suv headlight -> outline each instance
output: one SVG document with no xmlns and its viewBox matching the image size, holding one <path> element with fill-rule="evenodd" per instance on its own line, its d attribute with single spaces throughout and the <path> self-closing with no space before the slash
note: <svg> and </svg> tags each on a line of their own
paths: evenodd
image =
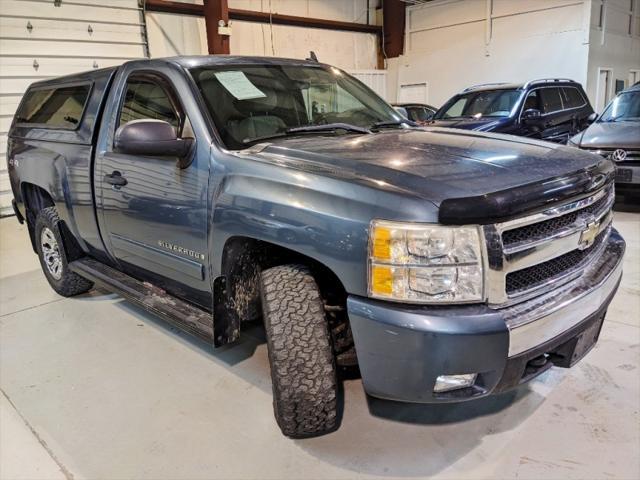
<svg viewBox="0 0 640 480">
<path fill-rule="evenodd" d="M 483 270 L 479 226 L 459 226 L 452 227 L 436 225 L 403 223 L 376 220 L 371 223 L 369 243 L 369 296 L 382 299 L 418 303 L 446 303 L 483 301 Z"/>
</svg>

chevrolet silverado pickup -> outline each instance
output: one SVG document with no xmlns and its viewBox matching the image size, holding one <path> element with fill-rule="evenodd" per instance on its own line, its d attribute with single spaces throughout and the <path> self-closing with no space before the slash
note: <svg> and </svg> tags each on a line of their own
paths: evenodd
<svg viewBox="0 0 640 480">
<path fill-rule="evenodd" d="M 7 156 L 16 217 L 27 224 L 31 242 L 50 286 L 63 297 L 81 294 L 96 285 L 113 291 L 216 347 L 239 340 L 244 322 L 263 320 L 271 369 L 275 418 L 285 436 L 300 438 L 326 433 L 338 428 L 338 386 L 345 370 L 358 370 L 368 395 L 407 402 L 438 403 L 476 399 L 515 387 L 553 367 L 571 367 L 595 345 L 609 304 L 620 282 L 625 242 L 611 224 L 615 169 L 610 159 L 577 149 L 518 137 L 444 128 L 418 128 L 360 82 L 339 69 L 313 61 L 229 56 L 205 56 L 131 61 L 119 66 L 34 83 L 26 92 L 10 128 Z"/>
</svg>

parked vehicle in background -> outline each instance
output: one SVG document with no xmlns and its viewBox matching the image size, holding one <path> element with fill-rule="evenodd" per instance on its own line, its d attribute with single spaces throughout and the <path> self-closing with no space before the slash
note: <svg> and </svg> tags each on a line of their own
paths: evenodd
<svg viewBox="0 0 640 480">
<path fill-rule="evenodd" d="M 607 309 L 620 281 L 625 242 L 612 225 L 614 166 L 609 160 L 576 149 L 533 140 L 440 128 L 415 128 L 374 92 L 341 70 L 313 61 L 224 55 L 130 61 L 121 66 L 36 82 L 28 89 L 10 127 L 7 158 L 17 220 L 27 224 L 31 242 L 50 286 L 62 296 L 79 295 L 98 283 L 217 348 L 239 340 L 244 321 L 264 320 L 276 421 L 285 435 L 299 438 L 331 432 L 339 425 L 339 372 L 358 366 L 366 392 L 374 396 L 408 402 L 442 403 L 476 399 L 516 387 L 552 367 L 570 368 L 595 346 Z M 211 404 L 223 417 L 226 407 Z"/>
<path fill-rule="evenodd" d="M 433 117 L 431 125 L 481 131 L 511 134 L 561 143 L 566 143 L 568 139 L 588 126 L 596 117 L 585 92 L 579 83 L 566 79 L 542 79 L 530 81 L 524 84 L 511 84 L 505 83 L 477 85 L 466 89 L 453 97 L 440 108 Z"/>
<path fill-rule="evenodd" d="M 615 180 L 616 192 L 622 195 L 635 198 L 636 202 L 640 196 L 640 82 L 621 92 L 611 101 L 597 120 L 584 131 L 570 139 L 569 145 L 596 153 L 612 160 L 616 163 L 616 175 Z"/>
<path fill-rule="evenodd" d="M 427 125 L 437 111 L 437 108 L 426 104 L 414 103 L 397 103 L 392 106 L 404 117 L 422 126 Z"/>
</svg>

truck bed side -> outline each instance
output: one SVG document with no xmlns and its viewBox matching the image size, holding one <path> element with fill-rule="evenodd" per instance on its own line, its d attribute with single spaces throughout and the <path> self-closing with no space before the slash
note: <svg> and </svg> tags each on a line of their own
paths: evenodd
<svg viewBox="0 0 640 480">
<path fill-rule="evenodd" d="M 54 204 L 60 216 L 82 250 L 101 257 L 104 249 L 96 219 L 95 206 L 95 193 L 92 182 L 93 163 L 95 152 L 95 145 L 105 100 L 116 68 L 108 68 L 37 83 L 30 86 L 23 99 L 10 129 L 7 157 L 11 184 L 16 203 L 17 213 L 28 220 L 31 231 L 34 210 L 38 207 Z M 46 124 L 25 122 L 19 115 L 23 112 L 29 95 L 35 91 L 53 88 L 66 88 L 75 86 L 89 86 L 89 91 L 80 120 L 76 128 L 61 128 Z"/>
</svg>

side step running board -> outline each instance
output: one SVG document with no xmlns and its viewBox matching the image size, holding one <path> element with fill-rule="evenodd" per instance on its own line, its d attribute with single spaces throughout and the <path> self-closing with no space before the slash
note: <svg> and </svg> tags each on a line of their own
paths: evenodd
<svg viewBox="0 0 640 480">
<path fill-rule="evenodd" d="M 157 315 L 178 328 L 208 342 L 213 342 L 213 317 L 211 313 L 207 312 L 169 294 L 163 290 L 148 283 L 137 280 L 96 260 L 88 258 L 84 258 L 69 263 L 70 270 L 85 278 L 118 294 L 130 301 Z"/>
</svg>

